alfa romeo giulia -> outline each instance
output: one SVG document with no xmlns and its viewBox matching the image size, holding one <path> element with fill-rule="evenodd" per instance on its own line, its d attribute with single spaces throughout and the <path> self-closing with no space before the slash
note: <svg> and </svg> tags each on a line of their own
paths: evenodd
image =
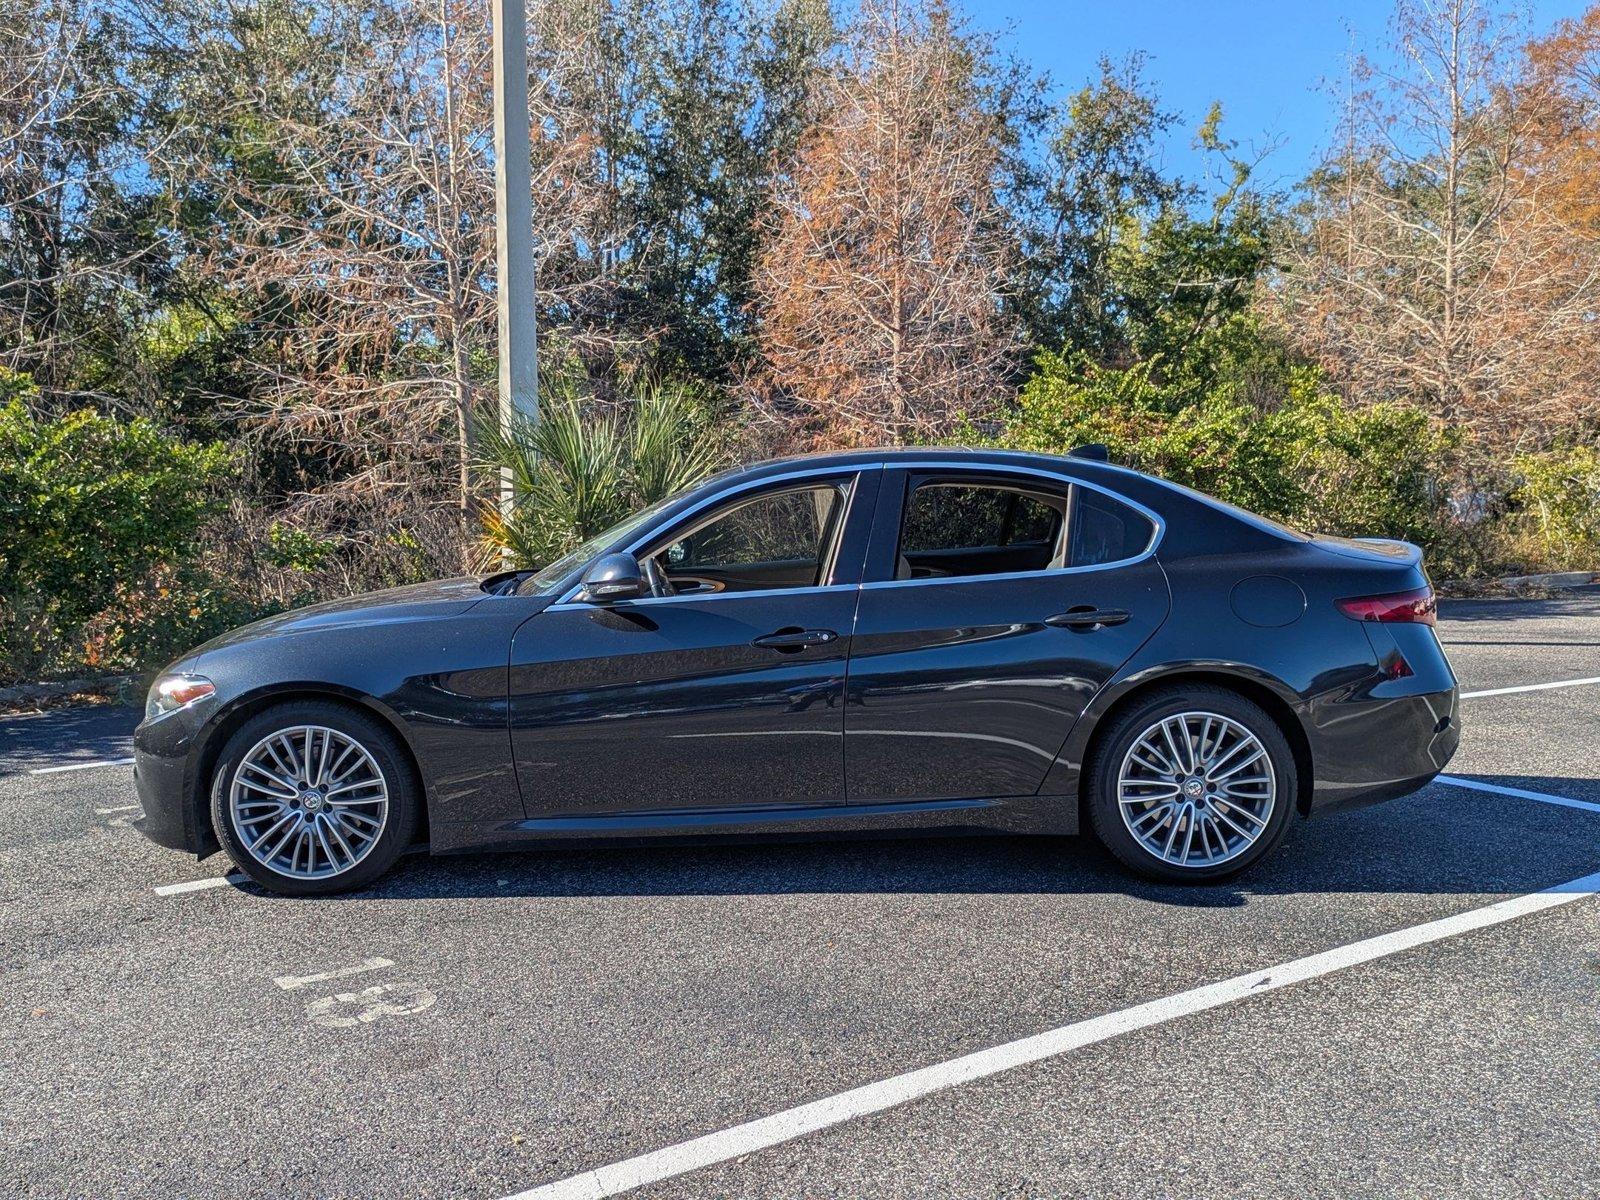
<svg viewBox="0 0 1600 1200">
<path fill-rule="evenodd" d="M 311 606 L 230 632 L 173 663 L 153 684 L 135 741 L 142 830 L 158 844 L 204 856 L 220 849 L 267 890 L 305 896 L 368 886 L 416 844 L 440 854 L 558 842 L 877 832 L 1091 833 L 1127 869 L 1165 881 L 1217 881 L 1261 861 L 1300 818 L 1408 794 L 1444 768 L 1459 740 L 1457 684 L 1434 633 L 1435 600 L 1417 548 L 1403 542 L 1311 536 L 1087 453 L 1064 457 L 944 449 L 858 452 L 775 461 L 724 473 L 631 517 L 540 569 L 418 585 Z"/>
</svg>

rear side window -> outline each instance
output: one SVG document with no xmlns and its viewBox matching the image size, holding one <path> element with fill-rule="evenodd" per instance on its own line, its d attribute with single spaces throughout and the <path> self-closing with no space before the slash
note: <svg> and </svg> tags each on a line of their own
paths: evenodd
<svg viewBox="0 0 1600 1200">
<path fill-rule="evenodd" d="M 996 482 L 972 483 L 931 480 L 916 484 L 907 497 L 901 526 L 896 579 L 966 578 L 1108 564 L 1140 557 L 1149 546 L 1156 530 L 1152 521 L 1126 503 L 1084 486 L 1061 484 L 1061 490 Z"/>
<path fill-rule="evenodd" d="M 1019 494 L 1011 508 L 1008 523 L 1003 536 L 1004 545 L 1054 545 L 1058 538 L 1061 526 L 1061 512 L 1036 496 Z"/>
<path fill-rule="evenodd" d="M 1058 552 L 1067 504 L 1065 496 L 996 485 L 929 482 L 917 485 L 908 497 L 901 531 L 897 578 L 968 577 L 1042 570 L 1058 563 Z"/>
<path fill-rule="evenodd" d="M 902 530 L 901 552 L 916 554 L 982 546 L 999 546 L 1008 494 L 999 489 L 959 485 L 926 484 L 918 487 L 912 494 Z"/>
<path fill-rule="evenodd" d="M 1154 525 L 1149 519 L 1129 506 L 1108 496 L 1085 487 L 1076 487 L 1074 491 L 1067 563 L 1072 566 L 1093 566 L 1137 557 L 1147 549 L 1154 535 Z"/>
</svg>

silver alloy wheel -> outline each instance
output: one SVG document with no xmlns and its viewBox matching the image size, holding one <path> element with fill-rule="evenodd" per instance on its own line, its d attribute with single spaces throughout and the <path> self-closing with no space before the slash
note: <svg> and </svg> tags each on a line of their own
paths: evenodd
<svg viewBox="0 0 1600 1200">
<path fill-rule="evenodd" d="M 372 754 L 350 735 L 321 725 L 285 727 L 262 738 L 243 758 L 230 781 L 229 807 L 240 842 L 253 859 L 278 874 L 301 879 L 327 878 L 348 871 L 371 853 L 387 825 L 389 806 L 388 786 Z"/>
<path fill-rule="evenodd" d="M 1118 807 L 1124 825 L 1144 850 L 1163 862 L 1183 868 L 1204 868 L 1232 860 L 1253 846 L 1269 826 L 1277 798 L 1277 780 L 1270 755 L 1258 737 L 1239 722 L 1214 712 L 1192 711 L 1160 718 L 1139 735 L 1125 755 L 1118 774 Z"/>
</svg>

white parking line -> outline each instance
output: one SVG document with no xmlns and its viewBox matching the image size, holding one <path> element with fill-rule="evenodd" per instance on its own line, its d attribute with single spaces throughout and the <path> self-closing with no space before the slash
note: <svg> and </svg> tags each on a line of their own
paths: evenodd
<svg viewBox="0 0 1600 1200">
<path fill-rule="evenodd" d="M 1537 893 L 1519 896 L 1094 1018 L 875 1082 L 724 1130 L 521 1192 L 508 1200 L 596 1200 L 742 1156 L 860 1117 L 890 1109 L 921 1097 L 1113 1038 L 1422 946 L 1594 896 L 1600 889 L 1600 871 Z"/>
<path fill-rule="evenodd" d="M 242 873 L 233 872 L 221 877 L 215 877 L 153 887 L 155 895 L 169 896 L 226 886 L 236 885 L 247 881 L 248 877 Z"/>
<path fill-rule="evenodd" d="M 1556 795 L 1487 783 L 1465 778 L 1446 775 L 1438 775 L 1435 782 L 1466 789 L 1504 795 L 1564 807 L 1600 813 L 1600 803 L 1578 800 Z"/>
<path fill-rule="evenodd" d="M 1461 693 L 1461 699 L 1477 698 L 1523 692 L 1557 689 L 1596 684 L 1600 684 L 1600 677 L 1588 677 L 1552 682 L 1481 690 Z"/>
<path fill-rule="evenodd" d="M 326 972 L 308 975 L 303 977 L 291 976 L 275 977 L 274 981 L 281 989 L 292 990 L 317 982 L 322 982 L 389 967 L 395 965 L 392 960 L 381 957 L 370 957 L 355 965 Z"/>
<path fill-rule="evenodd" d="M 134 763 L 133 757 L 103 760 L 81 763 L 76 763 L 42 768 L 30 769 L 28 773 L 32 775 L 45 775 L 116 766 L 124 766 Z"/>
</svg>

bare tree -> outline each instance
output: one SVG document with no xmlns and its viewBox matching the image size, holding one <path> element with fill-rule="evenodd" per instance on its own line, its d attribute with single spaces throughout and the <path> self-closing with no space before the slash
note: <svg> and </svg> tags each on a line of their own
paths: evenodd
<svg viewBox="0 0 1600 1200">
<path fill-rule="evenodd" d="M 1341 146 L 1312 179 L 1309 232 L 1278 291 L 1289 332 L 1357 399 L 1408 398 L 1424 402 L 1442 419 L 1467 423 L 1487 433 L 1513 437 L 1561 426 L 1595 405 L 1592 349 L 1587 364 L 1569 354 L 1574 345 L 1592 346 L 1600 280 L 1594 255 L 1579 253 L 1554 215 L 1547 177 L 1529 167 L 1539 103 L 1519 71 L 1519 31 L 1480 0 L 1401 0 L 1396 12 L 1393 69 L 1362 60 L 1354 65 Z"/>
<path fill-rule="evenodd" d="M 449 500 L 465 515 L 477 502 L 469 440 L 482 388 L 491 387 L 495 332 L 489 6 L 476 0 L 340 0 L 251 23 L 232 22 L 189 40 L 200 53 L 216 56 L 203 72 L 213 82 L 252 70 L 225 93 L 228 153 L 208 159 L 186 146 L 169 170 L 220 197 L 225 216 L 206 254 L 211 274 L 275 328 L 275 340 L 261 367 L 269 379 L 252 406 L 273 432 L 335 465 L 341 481 L 319 500 L 339 506 L 386 491 L 414 506 Z M 545 260 L 538 298 L 543 313 L 578 337 L 596 278 L 573 264 L 587 249 L 597 194 L 589 173 L 592 144 L 578 116 L 562 106 L 560 77 L 573 46 L 536 46 L 531 92 L 537 249 Z"/>
<path fill-rule="evenodd" d="M 818 109 L 790 175 L 782 177 L 775 194 L 776 221 L 756 275 L 762 347 L 778 400 L 809 424 L 814 441 L 827 445 L 936 438 L 950 431 L 963 414 L 979 418 L 998 401 L 1020 340 L 1001 304 L 1015 260 L 995 182 L 1002 154 L 996 117 L 985 107 L 978 71 L 983 49 L 961 35 L 944 9 L 891 0 L 867 4 L 842 53 L 818 88 Z"/>
<path fill-rule="evenodd" d="M 72 384 L 74 359 L 96 340 L 115 336 L 110 327 L 121 323 L 96 320 L 98 311 L 117 306 L 133 266 L 156 248 L 126 236 L 122 194 L 111 184 L 115 174 L 129 167 L 132 152 L 125 133 L 132 99 L 117 71 L 118 49 L 114 24 L 103 10 L 79 0 L 0 0 L 0 368 L 32 374 L 47 400 L 83 398 Z"/>
</svg>

